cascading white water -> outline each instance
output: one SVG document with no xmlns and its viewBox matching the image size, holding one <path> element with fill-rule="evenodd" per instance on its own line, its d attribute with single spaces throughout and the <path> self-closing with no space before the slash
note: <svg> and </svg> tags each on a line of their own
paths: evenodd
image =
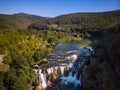
<svg viewBox="0 0 120 90">
<path fill-rule="evenodd" d="M 65 67 L 64 66 L 60 66 L 62 76 L 63 74 L 64 76 L 64 71 Z"/>
<path fill-rule="evenodd" d="M 68 67 L 69 66 L 71 69 L 73 65 L 73 64 L 74 63 L 69 63 Z"/>
<path fill-rule="evenodd" d="M 79 84 L 80 86 L 80 80 L 77 80 L 76 75 L 78 74 L 74 74 L 74 76 L 72 76 L 72 71 L 74 70 L 71 70 L 68 75 L 66 78 L 66 76 L 62 76 L 61 78 L 62 82 L 63 83 L 67 85 L 69 83 L 73 83 L 73 81 L 76 88 Z"/>
<path fill-rule="evenodd" d="M 41 73 L 40 76 L 42 83 L 42 85 L 45 89 L 47 87 L 46 80 L 44 74 Z"/>
<path fill-rule="evenodd" d="M 47 69 L 48 74 L 49 74 L 53 72 L 53 67 L 51 67 Z"/>
<path fill-rule="evenodd" d="M 52 72 L 50 68 L 47 69 L 48 74 L 50 74 Z"/>
<path fill-rule="evenodd" d="M 43 88 L 46 88 L 47 86 L 46 80 L 46 76 L 41 72 L 43 70 L 39 69 L 38 71 L 39 77 L 41 81 L 41 86 L 42 84 Z"/>
<path fill-rule="evenodd" d="M 64 56 L 66 57 L 58 55 L 60 59 L 57 59 L 63 61 L 62 59 L 66 58 L 65 61 L 66 59 L 69 60 L 66 64 L 66 62 L 59 63 L 58 66 L 53 66 L 46 69 L 48 73 L 48 75 L 53 72 L 56 73 L 57 73 L 58 67 L 60 67 L 61 72 L 61 76 L 60 78 L 62 81 L 62 83 L 67 85 L 67 83 L 73 83 L 75 87 L 78 86 L 82 85 L 81 84 L 80 80 L 81 78 L 81 74 L 79 79 L 76 78 L 78 73 L 79 72 L 77 72 L 79 67 L 81 66 L 81 63 L 76 61 L 78 57 L 77 55 L 78 53 L 75 54 L 76 50 L 72 51 L 68 51 L 66 56 Z M 41 69 L 39 69 L 39 73 L 36 69 L 35 72 L 39 74 L 39 77 L 41 81 L 41 85 L 45 88 L 47 87 L 47 83 L 48 81 L 49 83 L 49 79 L 47 82 L 46 78 L 46 75 L 41 72 Z M 80 53 L 81 56 L 82 54 L 82 53 L 86 55 L 86 56 L 90 55 L 90 51 L 89 50 L 93 51 L 92 50 L 89 46 L 88 48 L 82 48 L 79 53 Z M 66 68 L 67 67 L 71 69 L 68 74 L 68 76 L 64 76 L 64 72 Z M 65 57 L 63 58 L 61 59 L 60 57 Z M 56 62 L 54 60 L 53 58 L 53 62 Z M 74 53 L 74 54 L 70 54 L 70 53 Z M 55 55 L 57 54 L 53 54 L 53 56 Z M 83 58 L 84 60 L 84 57 Z"/>
</svg>

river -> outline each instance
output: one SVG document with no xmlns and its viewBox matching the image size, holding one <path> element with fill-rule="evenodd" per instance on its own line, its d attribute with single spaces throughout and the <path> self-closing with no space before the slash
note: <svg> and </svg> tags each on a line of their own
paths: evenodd
<svg viewBox="0 0 120 90">
<path fill-rule="evenodd" d="M 94 52 L 91 46 L 83 47 L 82 47 L 78 44 L 60 44 L 56 45 L 56 46 L 53 51 L 46 59 L 49 63 L 49 65 L 46 69 L 46 72 L 48 73 L 44 73 L 43 74 L 42 69 L 38 69 L 34 70 L 39 74 L 40 82 L 40 83 L 45 90 L 82 90 L 81 87 L 81 75 L 78 71 L 81 66 L 87 61 L 87 57 L 90 57 L 93 52 L 94 54 Z M 54 81 L 49 78 L 51 74 L 51 73 L 55 75 L 51 78 L 54 78 L 56 75 L 56 77 L 59 76 L 54 73 L 58 73 L 58 69 L 60 66 L 61 75 Z M 52 83 L 52 86 L 49 87 L 48 84 L 49 82 Z"/>
</svg>

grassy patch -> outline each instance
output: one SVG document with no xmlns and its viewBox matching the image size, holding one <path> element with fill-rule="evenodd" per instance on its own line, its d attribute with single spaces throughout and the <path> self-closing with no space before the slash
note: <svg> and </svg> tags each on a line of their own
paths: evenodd
<svg viewBox="0 0 120 90">
<path fill-rule="evenodd" d="M 80 44 L 82 46 L 87 46 L 92 45 L 93 42 L 89 39 L 85 38 L 81 38 L 79 39 L 75 39 L 69 42 L 69 43 L 73 43 Z"/>
</svg>

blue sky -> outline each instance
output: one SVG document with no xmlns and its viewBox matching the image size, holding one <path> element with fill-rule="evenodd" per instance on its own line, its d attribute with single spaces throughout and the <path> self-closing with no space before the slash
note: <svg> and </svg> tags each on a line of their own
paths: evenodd
<svg viewBox="0 0 120 90">
<path fill-rule="evenodd" d="M 107 11 L 116 10 L 120 9 L 120 0 L 0 0 L 0 13 L 3 14 L 10 14 L 19 13 L 24 12 L 22 13 L 36 14 L 36 15 L 52 17 L 57 16 L 63 14 L 73 13 L 78 12 L 100 12 Z"/>
</svg>

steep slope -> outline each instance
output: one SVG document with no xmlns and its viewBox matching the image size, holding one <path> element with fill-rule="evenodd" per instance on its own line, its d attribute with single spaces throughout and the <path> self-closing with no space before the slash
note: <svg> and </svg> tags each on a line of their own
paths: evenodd
<svg viewBox="0 0 120 90">
<path fill-rule="evenodd" d="M 42 20 L 46 19 L 48 18 L 44 17 L 33 15 L 23 13 L 19 13 L 19 14 L 8 15 L 0 14 L 0 27 L 3 28 L 10 28 L 8 27 L 21 28 L 22 29 L 23 28 L 27 28 L 30 24 L 41 21 Z"/>
<path fill-rule="evenodd" d="M 96 43 L 95 41 L 95 48 L 94 46 L 96 53 L 96 57 L 97 55 L 95 63 L 92 64 L 92 63 L 84 70 L 82 80 L 84 90 L 120 90 L 120 46 L 119 48 L 120 44 L 120 36 L 119 38 L 120 34 L 120 27 L 118 28 L 113 28 L 110 30 L 106 32 L 105 32 L 95 39 Z"/>
<path fill-rule="evenodd" d="M 106 34 L 104 35 L 104 39 L 106 50 L 106 56 L 108 59 L 108 61 L 113 69 L 114 69 L 116 73 L 119 77 L 120 79 L 120 41 L 119 43 L 120 39 L 120 27 L 115 30 L 114 29 L 110 31 Z"/>
</svg>

